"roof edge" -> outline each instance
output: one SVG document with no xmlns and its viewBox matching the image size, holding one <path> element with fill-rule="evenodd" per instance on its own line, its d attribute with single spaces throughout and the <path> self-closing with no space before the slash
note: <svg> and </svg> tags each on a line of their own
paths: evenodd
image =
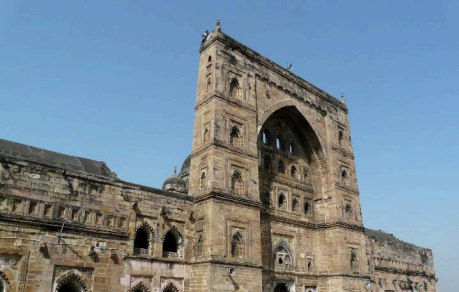
<svg viewBox="0 0 459 292">
<path fill-rule="evenodd" d="M 338 107 L 348 113 L 348 107 L 338 99 L 332 95 L 317 87 L 301 77 L 284 68 L 278 64 L 238 41 L 223 32 L 213 31 L 208 36 L 202 43 L 199 52 L 201 53 L 216 41 L 220 41 L 234 49 L 236 49 L 247 57 L 268 68 L 304 89 L 316 95 L 326 101 Z"/>
</svg>

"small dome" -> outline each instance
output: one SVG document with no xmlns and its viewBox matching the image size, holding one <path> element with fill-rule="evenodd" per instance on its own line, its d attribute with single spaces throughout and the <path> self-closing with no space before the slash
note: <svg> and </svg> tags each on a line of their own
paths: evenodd
<svg viewBox="0 0 459 292">
<path fill-rule="evenodd" d="M 170 177 L 164 181 L 163 185 L 163 189 L 166 191 L 179 192 L 186 192 L 186 184 L 184 180 L 174 174 L 174 176 Z"/>
<path fill-rule="evenodd" d="M 179 174 L 179 178 L 180 177 L 184 178 L 182 177 L 189 175 L 190 170 L 191 156 L 190 154 L 185 160 L 182 165 L 181 170 Z"/>
</svg>

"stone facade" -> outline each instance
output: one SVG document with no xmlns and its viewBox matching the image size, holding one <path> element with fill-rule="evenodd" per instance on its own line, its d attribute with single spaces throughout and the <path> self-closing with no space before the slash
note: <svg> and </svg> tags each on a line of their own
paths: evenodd
<svg viewBox="0 0 459 292">
<path fill-rule="evenodd" d="M 0 142 L 0 291 L 104 292 L 175 291 L 202 292 L 208 291 L 301 292 L 324 291 L 437 291 L 432 251 L 403 242 L 384 232 L 365 229 L 362 220 L 347 109 L 344 99 L 338 100 L 223 33 L 218 22 L 215 30 L 203 37 L 201 45 L 192 152 L 185 162 L 180 173 L 166 180 L 162 190 L 122 181 L 102 162 L 57 153 L 4 140 Z"/>
</svg>

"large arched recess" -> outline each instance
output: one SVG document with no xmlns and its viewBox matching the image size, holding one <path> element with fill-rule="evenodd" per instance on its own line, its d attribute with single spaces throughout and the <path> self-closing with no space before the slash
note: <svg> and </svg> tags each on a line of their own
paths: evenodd
<svg viewBox="0 0 459 292">
<path fill-rule="evenodd" d="M 327 167 L 326 162 L 326 148 L 321 140 L 322 140 L 307 120 L 306 116 L 297 108 L 294 101 L 284 101 L 276 104 L 267 109 L 259 119 L 258 138 L 257 144 L 261 161 L 259 174 L 261 183 L 267 176 L 274 178 L 279 175 L 276 169 L 278 158 L 284 157 L 286 168 L 286 178 L 291 165 L 288 163 L 289 157 L 295 156 L 306 161 L 310 168 L 310 174 L 309 181 L 314 189 L 314 197 L 321 197 L 324 190 L 324 186 L 326 178 L 325 175 Z M 263 169 L 265 153 L 271 153 L 271 165 L 272 169 L 268 172 Z M 276 149 L 276 140 L 279 136 L 283 139 L 284 149 Z M 268 130 L 270 142 L 266 145 L 263 140 L 263 134 Z M 294 155 L 289 154 L 290 142 L 294 142 Z M 273 122 L 275 125 L 278 121 L 282 124 L 279 130 L 273 129 Z M 261 192 L 266 191 L 266 187 L 260 189 Z M 289 136 L 286 131 L 294 134 Z M 320 116 L 321 120 L 324 117 Z"/>
<path fill-rule="evenodd" d="M 267 231 L 262 233 L 262 242 L 266 243 L 263 247 L 262 255 L 271 255 L 273 250 L 271 234 L 272 222 L 270 214 L 296 220 L 315 221 L 314 210 L 309 213 L 304 208 L 306 200 L 309 204 L 323 196 L 327 179 L 326 149 L 319 136 L 303 114 L 293 102 L 279 103 L 267 110 L 259 119 L 260 123 L 258 134 L 257 146 L 260 158 L 259 169 L 260 197 L 263 205 L 261 222 L 263 230 Z M 263 256 L 262 263 L 266 276 L 275 275 L 273 257 Z M 283 188 L 287 193 L 282 195 L 286 201 L 286 205 L 281 207 L 280 192 Z M 279 165 L 280 159 L 285 169 L 283 174 Z M 277 137 L 282 140 L 279 148 L 276 142 Z M 307 169 L 307 177 L 303 177 L 303 170 Z M 295 209 L 293 201 L 297 202 L 297 208 Z M 319 114 L 322 124 L 324 117 Z M 270 159 L 270 163 L 265 163 L 266 158 Z M 292 142 L 293 147 L 289 147 Z"/>
<path fill-rule="evenodd" d="M 311 142 L 315 144 L 314 148 L 318 154 L 324 158 L 327 156 L 326 149 L 323 142 L 321 138 L 315 131 L 308 120 L 307 114 L 303 113 L 299 108 L 299 104 L 298 101 L 288 99 L 273 104 L 266 108 L 261 115 L 259 115 L 258 121 L 258 125 L 257 129 L 259 134 L 261 134 L 261 131 L 267 120 L 276 112 L 281 110 L 284 111 L 290 111 L 295 117 L 298 122 L 303 124 L 306 133 Z M 318 115 L 324 111 L 318 108 Z"/>
</svg>

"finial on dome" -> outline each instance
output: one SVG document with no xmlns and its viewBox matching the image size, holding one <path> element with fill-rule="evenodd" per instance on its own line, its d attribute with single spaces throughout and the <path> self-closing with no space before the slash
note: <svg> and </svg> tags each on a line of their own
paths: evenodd
<svg viewBox="0 0 459 292">
<path fill-rule="evenodd" d="M 343 93 L 342 92 L 340 101 L 345 104 L 345 98 Z"/>
<path fill-rule="evenodd" d="M 174 170 L 174 176 L 178 175 L 177 174 L 177 168 L 175 165 Z"/>
<path fill-rule="evenodd" d="M 221 27 L 220 20 L 221 19 L 217 18 L 216 26 L 215 27 L 215 31 L 217 32 L 221 32 Z"/>
</svg>

